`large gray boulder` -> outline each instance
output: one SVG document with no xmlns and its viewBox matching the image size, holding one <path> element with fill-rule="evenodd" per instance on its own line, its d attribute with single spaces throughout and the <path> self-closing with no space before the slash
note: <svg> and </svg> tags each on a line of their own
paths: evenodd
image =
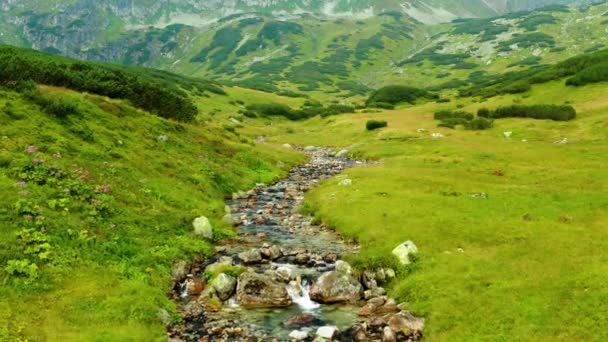
<svg viewBox="0 0 608 342">
<path fill-rule="evenodd" d="M 249 250 L 238 254 L 239 259 L 243 261 L 243 263 L 248 264 L 253 264 L 258 263 L 262 261 L 262 255 L 259 249 L 251 249 Z"/>
<path fill-rule="evenodd" d="M 193 226 L 195 235 L 201 236 L 207 239 L 212 239 L 213 237 L 213 228 L 208 218 L 204 216 L 200 216 L 194 220 L 192 224 Z"/>
<path fill-rule="evenodd" d="M 403 265 L 407 265 L 411 263 L 411 255 L 419 253 L 416 246 L 413 242 L 408 240 L 400 245 L 393 249 L 392 253 L 396 256 Z"/>
<path fill-rule="evenodd" d="M 240 275 L 238 279 L 237 294 L 237 299 L 240 305 L 247 308 L 262 308 L 287 307 L 292 304 L 292 300 L 287 291 L 285 285 L 273 280 L 268 276 L 251 272 L 247 272 Z"/>
<path fill-rule="evenodd" d="M 224 273 L 222 273 L 215 277 L 211 283 L 211 287 L 214 289 L 219 299 L 223 301 L 227 300 L 234 294 L 237 284 L 237 280 L 233 277 Z"/>
<path fill-rule="evenodd" d="M 338 271 L 331 271 L 322 274 L 312 286 L 310 290 L 310 298 L 318 302 L 324 303 L 355 302 L 361 299 L 363 288 L 359 281 L 351 274 Z"/>
</svg>

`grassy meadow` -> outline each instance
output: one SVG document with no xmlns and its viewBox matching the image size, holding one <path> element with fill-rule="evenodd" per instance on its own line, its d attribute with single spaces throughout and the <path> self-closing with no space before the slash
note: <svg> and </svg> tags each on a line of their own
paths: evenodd
<svg viewBox="0 0 608 342">
<path fill-rule="evenodd" d="M 608 243 L 605 238 L 608 221 L 608 171 L 606 165 L 608 150 L 608 100 L 605 96 L 608 84 L 604 83 L 579 88 L 565 87 L 562 82 L 552 82 L 532 89 L 524 95 L 496 97 L 485 101 L 467 98 L 441 104 L 431 103 L 368 114 L 354 114 L 312 119 L 300 124 L 276 122 L 270 127 L 248 127 L 243 130 L 256 135 L 266 132 L 273 140 L 303 145 L 315 144 L 349 148 L 353 156 L 382 161 L 380 165 L 353 168 L 308 193 L 306 206 L 341 233 L 359 241 L 364 248 L 354 262 L 364 266 L 386 262 L 393 247 L 406 240 L 413 240 L 421 252 L 413 269 L 399 275 L 388 292 L 427 319 L 426 337 L 428 341 L 527 340 L 599 341 L 607 339 L 608 311 L 605 305 L 608 299 Z M 562 122 L 527 119 L 496 119 L 493 129 L 483 131 L 437 128 L 432 113 L 439 109 L 460 109 L 473 112 L 483 107 L 515 104 L 571 104 L 579 111 L 577 120 Z M 388 120 L 388 128 L 370 132 L 364 129 L 368 119 Z M 340 177 L 353 179 L 353 186 L 338 186 Z M 442 133 L 444 138 L 430 138 L 433 132 Z M 513 132 L 511 138 L 504 138 L 505 131 Z M 555 143 L 567 138 L 565 145 Z M 484 193 L 486 198 L 475 196 Z"/>
<path fill-rule="evenodd" d="M 260 146 L 249 139 L 222 128 L 219 123 L 189 124 L 166 120 L 132 107 L 125 101 L 53 87 L 41 86 L 40 93 L 69 105 L 73 112 L 66 116 L 55 117 L 16 92 L 0 89 L 0 226 L 0 262 L 2 269 L 0 280 L 0 341 L 150 341 L 166 339 L 166 328 L 157 317 L 164 308 L 172 321 L 180 320 L 169 298 L 171 267 L 176 260 L 190 260 L 214 253 L 213 242 L 193 235 L 191 221 L 202 214 L 212 219 L 217 239 L 233 234 L 233 230 L 220 220 L 224 213 L 224 199 L 237 190 L 248 189 L 258 182 L 271 182 L 285 174 L 289 167 L 302 161 L 302 156 L 279 147 Z"/>
</svg>

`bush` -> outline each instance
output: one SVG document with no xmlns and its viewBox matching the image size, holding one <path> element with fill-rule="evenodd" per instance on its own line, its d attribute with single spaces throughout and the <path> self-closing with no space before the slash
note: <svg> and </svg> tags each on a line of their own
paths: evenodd
<svg viewBox="0 0 608 342">
<path fill-rule="evenodd" d="M 467 130 L 484 130 L 489 129 L 493 127 L 493 121 L 482 117 L 478 117 L 468 122 L 464 125 Z"/>
<path fill-rule="evenodd" d="M 470 121 L 474 119 L 474 115 L 470 113 L 462 111 L 440 110 L 434 113 L 434 119 L 442 121 L 438 125 L 438 127 L 443 127 L 450 128 L 454 129 L 457 125 L 467 125 Z"/>
<path fill-rule="evenodd" d="M 477 113 L 478 117 L 482 117 L 486 118 L 490 117 L 491 112 L 490 111 L 489 109 L 485 108 L 480 108 Z"/>
<path fill-rule="evenodd" d="M 186 88 L 210 86 L 201 82 L 194 81 L 161 71 L 130 68 L 108 64 L 91 63 L 72 60 L 28 50 L 11 47 L 0 47 L 0 86 L 7 86 L 25 92 L 29 91 L 33 82 L 67 88 L 130 101 L 135 106 L 165 118 L 191 122 L 198 113 L 197 107 L 184 91 L 179 89 L 178 84 Z M 63 110 L 60 103 L 46 103 L 52 112 Z M 207 89 L 219 93 L 224 91 L 218 88 L 211 86 Z"/>
<path fill-rule="evenodd" d="M 371 105 L 371 107 L 373 107 L 381 109 L 385 109 L 390 110 L 395 109 L 395 107 L 393 104 L 382 102 L 376 102 Z"/>
<path fill-rule="evenodd" d="M 540 105 L 514 105 L 506 107 L 500 107 L 493 111 L 485 111 L 479 114 L 479 116 L 487 118 L 504 118 L 513 117 L 541 119 L 547 119 L 557 121 L 566 121 L 574 119 L 576 116 L 576 111 L 571 105 L 551 105 L 544 104 Z"/>
<path fill-rule="evenodd" d="M 454 119 L 458 119 L 468 121 L 472 120 L 475 116 L 473 114 L 462 111 L 441 110 L 434 113 L 434 119 L 437 120 Z"/>
<path fill-rule="evenodd" d="M 438 96 L 431 94 L 425 90 L 406 86 L 395 85 L 383 87 L 377 90 L 369 97 L 366 103 L 370 107 L 375 107 L 384 103 L 394 105 L 404 102 L 414 104 L 418 98 L 438 98 Z"/>
<path fill-rule="evenodd" d="M 370 131 L 382 128 L 389 126 L 388 125 L 387 121 L 369 120 L 366 124 L 366 128 L 369 132 Z"/>
</svg>

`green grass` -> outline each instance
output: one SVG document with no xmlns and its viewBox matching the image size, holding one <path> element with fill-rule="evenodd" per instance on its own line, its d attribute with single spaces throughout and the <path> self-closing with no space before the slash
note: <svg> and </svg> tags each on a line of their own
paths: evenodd
<svg viewBox="0 0 608 342">
<path fill-rule="evenodd" d="M 216 238 L 233 235 L 233 230 L 221 221 L 224 211 L 224 199 L 234 191 L 247 189 L 259 182 L 271 182 L 286 173 L 288 167 L 302 161 L 302 155 L 271 144 L 259 145 L 237 132 L 224 131 L 221 120 L 208 121 L 203 124 L 185 124 L 166 120 L 134 108 L 122 101 L 45 86 L 40 89 L 44 95 L 70 104 L 78 112 L 66 117 L 58 117 L 47 114 L 18 93 L 0 89 L 0 191 L 3 195 L 0 201 L 0 294 L 0 340 L 66 341 L 149 341 L 165 339 L 165 328 L 156 317 L 159 309 L 165 309 L 177 320 L 174 304 L 168 299 L 171 266 L 177 260 L 188 260 L 213 253 L 213 243 L 193 236 L 191 221 L 201 215 L 209 216 L 216 230 Z M 214 95 L 207 100 L 222 104 L 225 96 Z M 15 264 L 15 260 L 24 265 L 9 272 L 5 265 Z M 276 166 L 279 160 L 287 166 L 281 169 Z"/>
<path fill-rule="evenodd" d="M 407 303 L 409 308 L 427 319 L 426 339 L 430 341 L 525 340 L 604 341 L 607 337 L 608 311 L 603 304 L 608 298 L 608 283 L 603 275 L 607 272 L 608 246 L 604 238 L 608 217 L 608 172 L 606 168 L 608 107 L 606 83 L 574 89 L 566 88 L 562 80 L 535 87 L 525 96 L 501 96 L 484 102 L 470 98 L 458 99 L 448 104 L 431 103 L 393 111 L 310 120 L 302 125 L 279 123 L 272 126 L 275 141 L 292 143 L 350 146 L 353 154 L 360 157 L 383 160 L 380 165 L 350 169 L 336 179 L 329 179 L 307 194 L 307 202 L 316 215 L 343 234 L 361 242 L 362 250 L 356 261 L 359 266 L 386 259 L 396 244 L 412 239 L 422 253 L 411 273 L 403 274 L 392 284 L 389 294 Z M 475 112 L 480 108 L 514 104 L 571 103 L 580 115 L 570 123 L 524 119 L 496 119 L 494 129 L 471 131 L 434 128 L 433 113 L 439 109 L 453 109 L 458 105 L 464 111 Z M 365 122 L 371 119 L 389 121 L 389 127 L 379 131 L 365 132 Z M 341 176 L 353 179 L 352 187 L 337 186 Z M 441 139 L 429 138 L 431 131 L 446 135 Z M 470 197 L 481 192 L 488 194 L 486 199 Z M 504 131 L 514 132 L 511 140 L 503 137 Z M 569 144 L 554 144 L 566 136 Z M 417 133 L 418 128 L 428 128 L 430 133 Z"/>
</svg>

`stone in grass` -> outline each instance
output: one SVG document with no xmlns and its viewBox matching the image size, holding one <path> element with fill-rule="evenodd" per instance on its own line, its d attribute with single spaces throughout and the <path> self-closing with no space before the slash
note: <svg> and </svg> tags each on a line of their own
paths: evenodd
<svg viewBox="0 0 608 342">
<path fill-rule="evenodd" d="M 410 255 L 418 253 L 418 250 L 416 246 L 412 241 L 408 240 L 395 248 L 392 252 L 399 260 L 403 265 L 407 265 L 411 263 L 411 259 Z"/>
<path fill-rule="evenodd" d="M 341 181 L 337 184 L 340 186 L 351 186 L 352 184 L 352 180 L 350 179 L 345 179 Z"/>
<path fill-rule="evenodd" d="M 195 235 L 201 236 L 207 239 L 212 239 L 213 237 L 213 228 L 208 218 L 204 216 L 200 216 L 194 220 L 192 224 L 193 226 Z"/>
</svg>

